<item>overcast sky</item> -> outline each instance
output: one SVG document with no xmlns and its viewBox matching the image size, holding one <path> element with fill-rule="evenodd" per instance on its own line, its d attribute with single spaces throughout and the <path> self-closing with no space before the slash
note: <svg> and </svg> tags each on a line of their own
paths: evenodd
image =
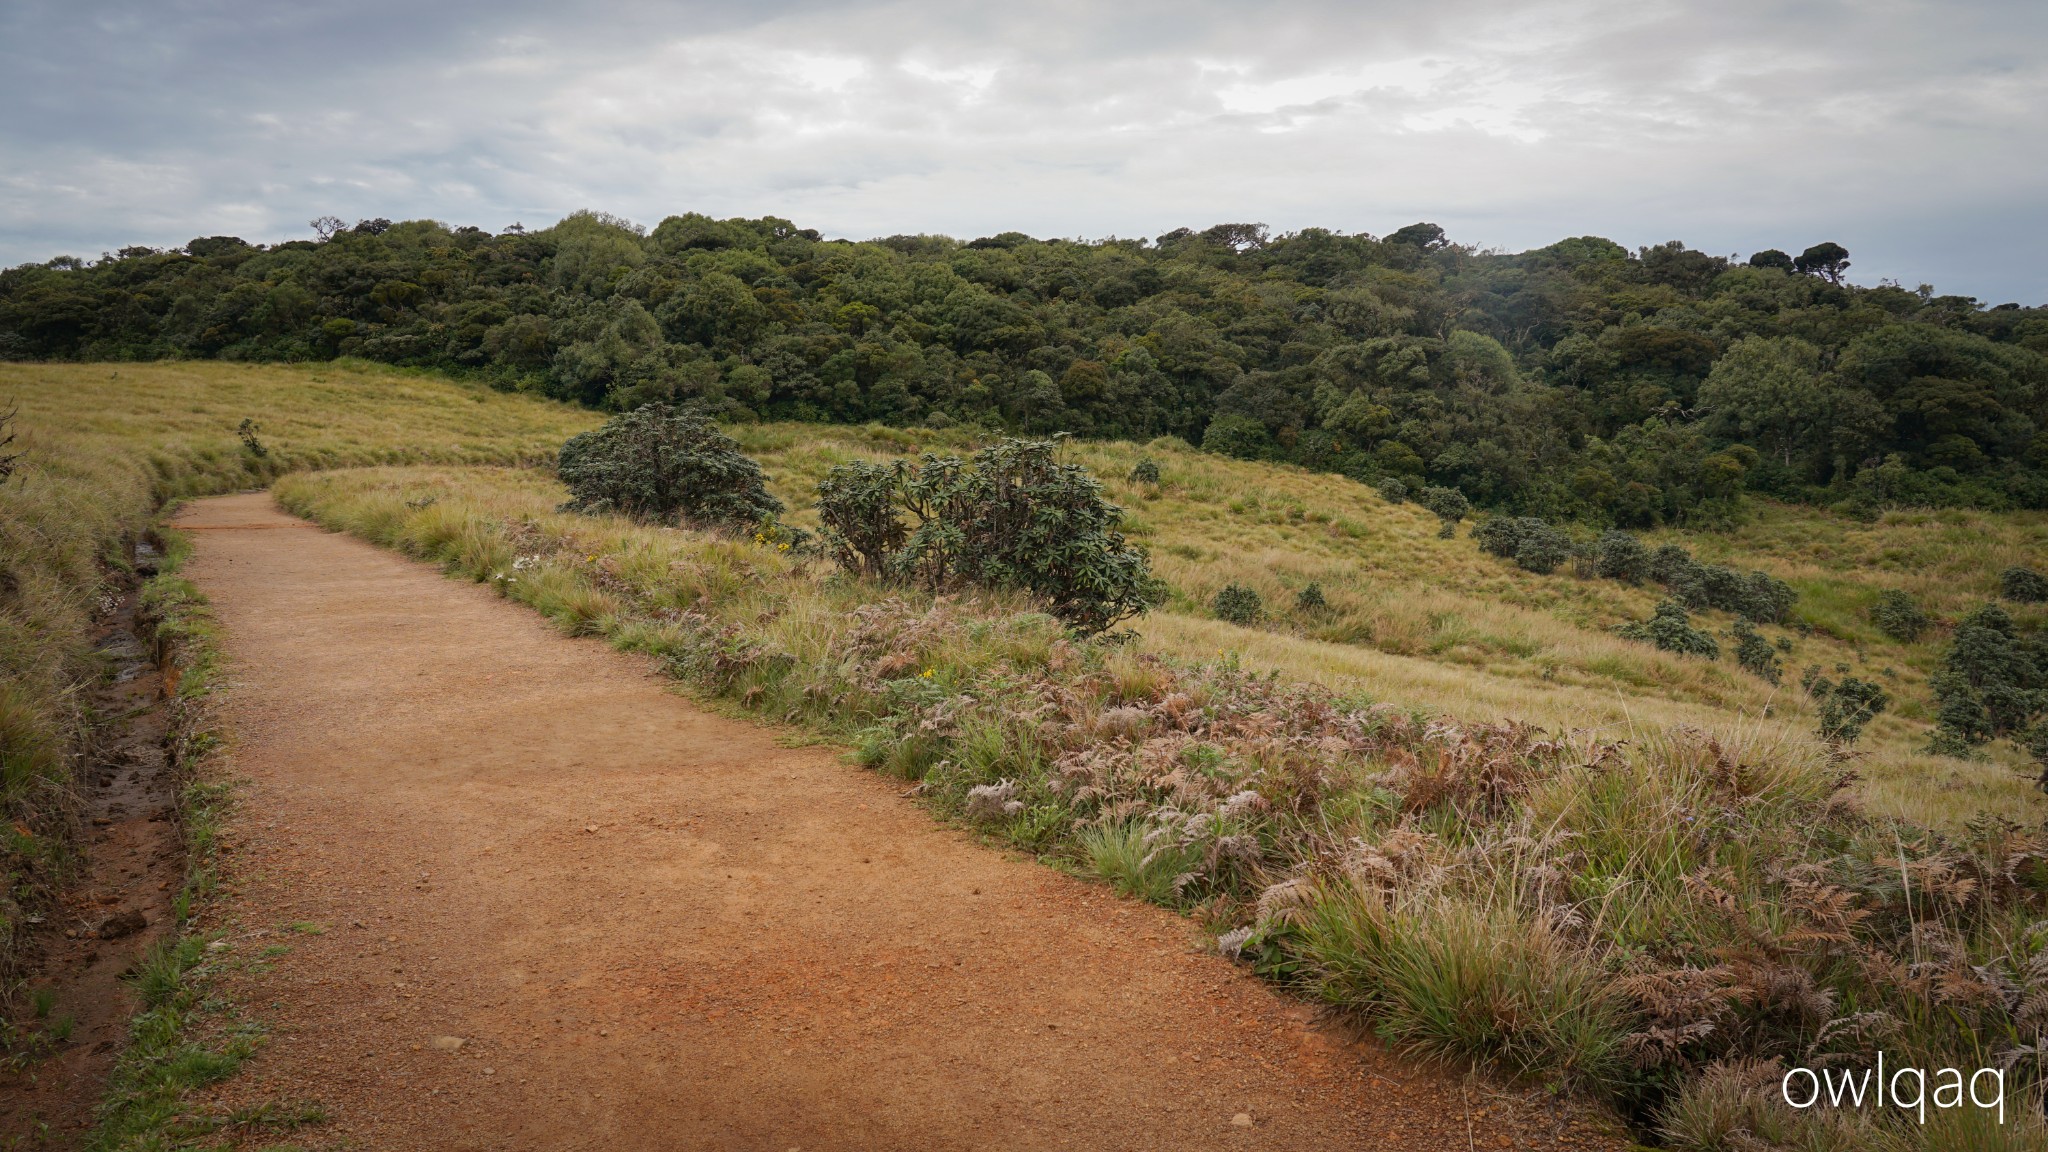
<svg viewBox="0 0 2048 1152">
<path fill-rule="evenodd" d="M 585 206 L 651 224 L 674 212 L 787 217 L 836 237 L 936 231 L 965 238 L 1013 229 L 1043 236 L 1143 236 L 1230 220 L 1383 234 L 1420 219 L 1442 224 L 1458 241 L 1516 250 L 1592 233 L 1632 246 L 1674 239 L 1723 255 L 1837 240 L 1853 252 L 1852 280 L 1893 279 L 1998 301 L 2048 302 L 2048 2 L 1453 0 L 1370 2 L 813 3 L 796 0 L 615 4 L 359 0 L 349 3 L 5 0 L 0 22 L 0 265 L 227 233 L 263 243 L 309 235 L 312 216 L 434 218 L 455 224 L 540 226 Z"/>
</svg>

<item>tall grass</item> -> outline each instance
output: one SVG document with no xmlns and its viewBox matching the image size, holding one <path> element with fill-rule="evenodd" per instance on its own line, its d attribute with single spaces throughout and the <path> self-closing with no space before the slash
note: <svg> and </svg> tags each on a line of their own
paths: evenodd
<svg viewBox="0 0 2048 1152">
<path fill-rule="evenodd" d="M 845 736 L 868 766 L 912 780 L 926 803 L 980 830 L 1202 919 L 1226 948 L 1266 973 L 1372 1021 L 1390 1041 L 1424 1054 L 1474 1062 L 1604 1100 L 1685 1148 L 1737 1147 L 1763 1124 L 1813 1125 L 1762 1098 L 1729 1105 L 1723 1069 L 1779 1061 L 1851 1063 L 1884 1051 L 1931 1067 L 2013 1062 L 2014 1096 L 2039 1107 L 2029 1050 L 2048 991 L 2048 836 L 1993 818 L 1950 833 L 1867 813 L 1846 790 L 1847 776 L 1811 742 L 1761 722 L 1716 736 L 1681 728 L 1624 742 L 1509 723 L 1470 723 L 1252 670 L 1230 652 L 1168 658 L 1142 647 L 1073 640 L 1025 601 L 986 594 L 941 599 L 868 587 L 815 561 L 715 535 L 554 513 L 560 490 L 545 477 L 515 470 L 375 469 L 289 477 L 276 490 L 291 510 L 433 562 L 548 614 L 561 627 L 659 658 L 678 677 L 767 716 Z M 1934 1149 L 1971 1134 L 1835 1116 L 1871 1145 Z M 1990 1147 L 2041 1147 L 2037 1125 L 1998 1130 Z"/>
<path fill-rule="evenodd" d="M 1873 811 L 1957 829 L 1985 810 L 2029 820 L 2048 816 L 2048 807 L 2026 782 L 2024 754 L 2002 743 L 1974 763 L 1925 753 L 1934 708 L 1927 680 L 1949 638 L 1943 626 L 1908 645 L 1885 637 L 1868 621 L 1868 609 L 1887 588 L 1907 589 L 1939 620 L 1951 623 L 1996 591 L 1998 571 L 2048 553 L 2048 513 L 1894 512 L 1868 524 L 1815 509 L 1756 502 L 1751 520 L 1730 534 L 1651 534 L 1650 543 L 1684 542 L 1706 560 L 1764 570 L 1792 582 L 1802 593 L 1789 626 L 1760 629 L 1791 644 L 1787 686 L 1771 685 L 1734 664 L 1675 655 L 1614 634 L 1615 625 L 1648 617 L 1663 591 L 1560 571 L 1539 576 L 1482 553 L 1468 538 L 1438 539 L 1438 519 L 1413 504 L 1389 504 L 1370 488 L 1339 476 L 1225 459 L 1163 439 L 1148 445 L 1080 441 L 1069 449 L 1131 514 L 1131 536 L 1148 547 L 1174 594 L 1166 607 L 1135 622 L 1144 650 L 1185 660 L 1231 648 L 1249 663 L 1343 691 L 1363 691 L 1477 720 L 1510 715 L 1551 727 L 1593 729 L 1628 738 L 1678 727 L 1755 730 L 1789 743 L 1812 735 L 1819 720 L 1813 703 L 1791 683 L 1804 665 L 1838 666 L 1885 686 L 1897 703 L 1865 732 L 1856 791 Z M 928 450 L 957 450 L 966 440 L 959 431 L 763 425 L 732 430 L 765 467 L 796 523 L 808 523 L 817 481 L 836 463 Z M 1214 592 L 1232 582 L 1253 589 L 1272 610 L 1260 625 L 1248 629 L 1212 618 Z M 1328 606 L 1309 614 L 1292 610 L 1297 591 L 1320 583 Z M 1133 483 L 1126 478 L 1140 456 L 1161 464 L 1161 483 Z M 1694 622 L 1727 638 L 1733 616 L 1702 611 Z M 2024 623 L 2048 620 L 2048 608 L 2019 608 Z"/>
</svg>

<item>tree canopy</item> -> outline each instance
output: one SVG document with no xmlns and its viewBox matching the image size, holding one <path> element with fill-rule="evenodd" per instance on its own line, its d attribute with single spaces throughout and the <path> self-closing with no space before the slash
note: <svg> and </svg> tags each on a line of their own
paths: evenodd
<svg viewBox="0 0 2048 1152">
<path fill-rule="evenodd" d="M 1734 261 L 1673 243 L 1634 250 L 1588 236 L 1521 253 L 1481 252 L 1421 223 L 1380 238 L 1312 228 L 1277 236 L 1250 222 L 1088 243 L 1005 233 L 968 241 L 924 234 L 835 242 L 785 220 L 671 216 L 650 231 L 602 213 L 579 212 L 544 230 L 453 228 L 431 221 L 317 221 L 319 238 L 265 247 L 218 235 L 169 251 L 130 247 L 91 262 L 66 257 L 0 272 L 0 357 L 107 360 L 176 357 L 313 360 L 345 356 L 454 372 L 614 410 L 693 401 L 724 417 L 978 425 L 1008 433 L 1180 439 L 1221 452 L 1461 493 L 1475 504 L 1523 515 L 1643 527 L 1714 516 L 1743 490 L 1828 502 L 2048 508 L 2048 310 L 1844 281 L 1850 253 L 1831 242 Z"/>
</svg>

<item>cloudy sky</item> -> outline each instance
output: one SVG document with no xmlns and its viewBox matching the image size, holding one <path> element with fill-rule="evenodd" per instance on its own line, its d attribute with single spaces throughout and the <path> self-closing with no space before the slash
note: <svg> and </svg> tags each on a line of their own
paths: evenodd
<svg viewBox="0 0 2048 1152">
<path fill-rule="evenodd" d="M 1439 222 L 1459 241 L 1516 250 L 1591 232 L 1632 246 L 1674 239 L 1720 254 L 1835 240 L 1851 248 L 1857 282 L 1886 278 L 1999 301 L 2048 302 L 2048 4 L 2035 0 L 1796 2 L 1618 0 L 1247 3 L 703 0 L 693 3 L 152 0 L 133 4 L 5 0 L 0 30 L 0 265 L 224 233 L 264 242 L 309 235 L 312 216 L 433 218 L 496 229 L 594 207 L 650 224 L 675 211 L 784 216 L 837 237 L 937 231 L 966 238 L 1014 228 L 1042 236 L 1141 236 L 1228 220 L 1384 234 L 1418 219 Z"/>
</svg>

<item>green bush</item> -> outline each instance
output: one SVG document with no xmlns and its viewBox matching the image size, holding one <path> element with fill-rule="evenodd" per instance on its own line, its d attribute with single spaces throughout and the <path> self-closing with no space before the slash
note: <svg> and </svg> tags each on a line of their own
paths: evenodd
<svg viewBox="0 0 2048 1152">
<path fill-rule="evenodd" d="M 1526 570 L 1542 574 L 1549 574 L 1572 558 L 1573 552 L 1572 541 L 1565 532 L 1541 519 L 1532 517 L 1495 517 L 1478 526 L 1471 537 L 1487 552 L 1513 561 Z"/>
<path fill-rule="evenodd" d="M 1810 667 L 1802 677 L 1802 685 L 1820 706 L 1820 714 L 1817 735 L 1823 742 L 1840 747 L 1852 746 L 1859 738 L 1865 726 L 1888 707 L 1891 698 L 1876 684 L 1853 677 L 1846 677 L 1838 683 L 1821 676 L 1817 667 Z M 1846 672 L 1846 666 L 1839 666 L 1837 672 Z"/>
<path fill-rule="evenodd" d="M 2040 770 L 2040 784 L 2044 787 L 2048 787 L 2048 716 L 2036 721 L 2026 733 L 2022 746 L 2036 763 Z"/>
<path fill-rule="evenodd" d="M 1263 600 L 1256 591 L 1235 583 L 1227 585 L 1212 598 L 1211 608 L 1217 618 L 1239 625 L 1255 624 L 1263 615 Z"/>
<path fill-rule="evenodd" d="M 1122 510 L 1104 499 L 1100 483 L 1082 467 L 1055 460 L 1056 442 L 1006 439 L 976 453 L 971 461 L 928 453 L 893 465 L 851 464 L 834 467 L 819 488 L 819 508 L 827 549 L 848 569 L 873 578 L 919 585 L 935 592 L 966 584 L 1025 590 L 1045 601 L 1052 612 L 1081 633 L 1100 632 L 1156 603 L 1162 594 L 1143 549 L 1128 543 L 1121 532 Z"/>
<path fill-rule="evenodd" d="M 1157 486 L 1161 481 L 1162 475 L 1158 462 L 1149 457 L 1139 459 L 1130 472 L 1128 478 L 1130 482 Z"/>
<path fill-rule="evenodd" d="M 1377 489 L 1381 496 L 1391 503 L 1400 504 L 1407 500 L 1410 492 L 1408 484 L 1397 476 L 1383 479 L 1378 485 Z"/>
<path fill-rule="evenodd" d="M 665 523 L 679 520 L 699 526 L 733 529 L 752 525 L 781 513 L 783 504 L 767 492 L 762 470 L 700 410 L 653 403 L 613 418 L 600 428 L 573 437 L 560 448 L 558 472 L 572 497 L 563 510 L 591 513 L 618 513 L 645 521 Z"/>
<path fill-rule="evenodd" d="M 1756 622 L 1784 623 L 1797 599 L 1797 593 L 1785 582 L 1762 572 L 1743 572 L 1723 566 L 1701 564 L 1681 545 L 1665 544 L 1649 555 L 1647 575 L 1667 588 L 1673 598 L 1693 610 L 1714 608 L 1749 617 Z"/>
<path fill-rule="evenodd" d="M 890 562 L 900 551 L 908 534 L 900 514 L 900 483 L 904 466 L 854 462 L 833 467 L 819 487 L 818 506 L 825 548 L 842 567 L 879 582 L 890 578 Z"/>
<path fill-rule="evenodd" d="M 1609 530 L 1601 535 L 1595 544 L 1596 570 L 1600 576 L 1638 585 L 1650 576 L 1651 564 L 1651 552 L 1633 534 L 1619 530 Z"/>
<path fill-rule="evenodd" d="M 1910 595 L 1900 590 L 1888 590 L 1881 595 L 1871 611 L 1872 622 L 1885 635 L 1903 642 L 1911 642 L 1917 639 L 1930 624 L 1929 618 Z"/>
<path fill-rule="evenodd" d="M 1747 618 L 1738 617 L 1733 626 L 1732 632 L 1736 642 L 1735 655 L 1739 666 L 1775 685 L 1780 684 L 1782 669 L 1775 647 L 1758 632 Z"/>
<path fill-rule="evenodd" d="M 1649 572 L 1650 578 L 1661 584 L 1669 586 L 1693 568 L 1696 564 L 1687 548 L 1677 544 L 1663 544 L 1651 553 Z"/>
<path fill-rule="evenodd" d="M 1951 645 L 1930 682 L 1938 701 L 1936 749 L 1953 755 L 1996 738 L 2024 731 L 2038 714 L 2048 710 L 2048 645 L 2040 634 L 2022 635 L 2009 614 L 1996 604 L 1985 604 L 1958 623 Z"/>
<path fill-rule="evenodd" d="M 2048 601 L 2048 576 L 2027 567 L 2015 566 L 2001 572 L 2001 594 L 2006 599 L 2023 603 L 2036 603 Z"/>
<path fill-rule="evenodd" d="M 1297 613 L 1308 614 L 1319 613 L 1327 609 L 1327 601 L 1320 584 L 1312 582 L 1298 592 L 1296 596 L 1295 606 Z"/>
<path fill-rule="evenodd" d="M 1616 630 L 1622 636 L 1651 643 L 1661 649 L 1685 655 L 1697 655 L 1710 660 L 1719 659 L 1719 646 L 1712 636 L 1691 626 L 1689 615 L 1684 607 L 1675 601 L 1665 600 L 1657 605 L 1651 619 L 1623 625 Z"/>
<path fill-rule="evenodd" d="M 1457 523 L 1470 513 L 1471 505 L 1463 493 L 1454 488 L 1432 486 L 1423 488 L 1416 496 L 1416 503 L 1439 518 L 1441 522 L 1439 537 L 1448 539 L 1454 536 Z"/>
</svg>

